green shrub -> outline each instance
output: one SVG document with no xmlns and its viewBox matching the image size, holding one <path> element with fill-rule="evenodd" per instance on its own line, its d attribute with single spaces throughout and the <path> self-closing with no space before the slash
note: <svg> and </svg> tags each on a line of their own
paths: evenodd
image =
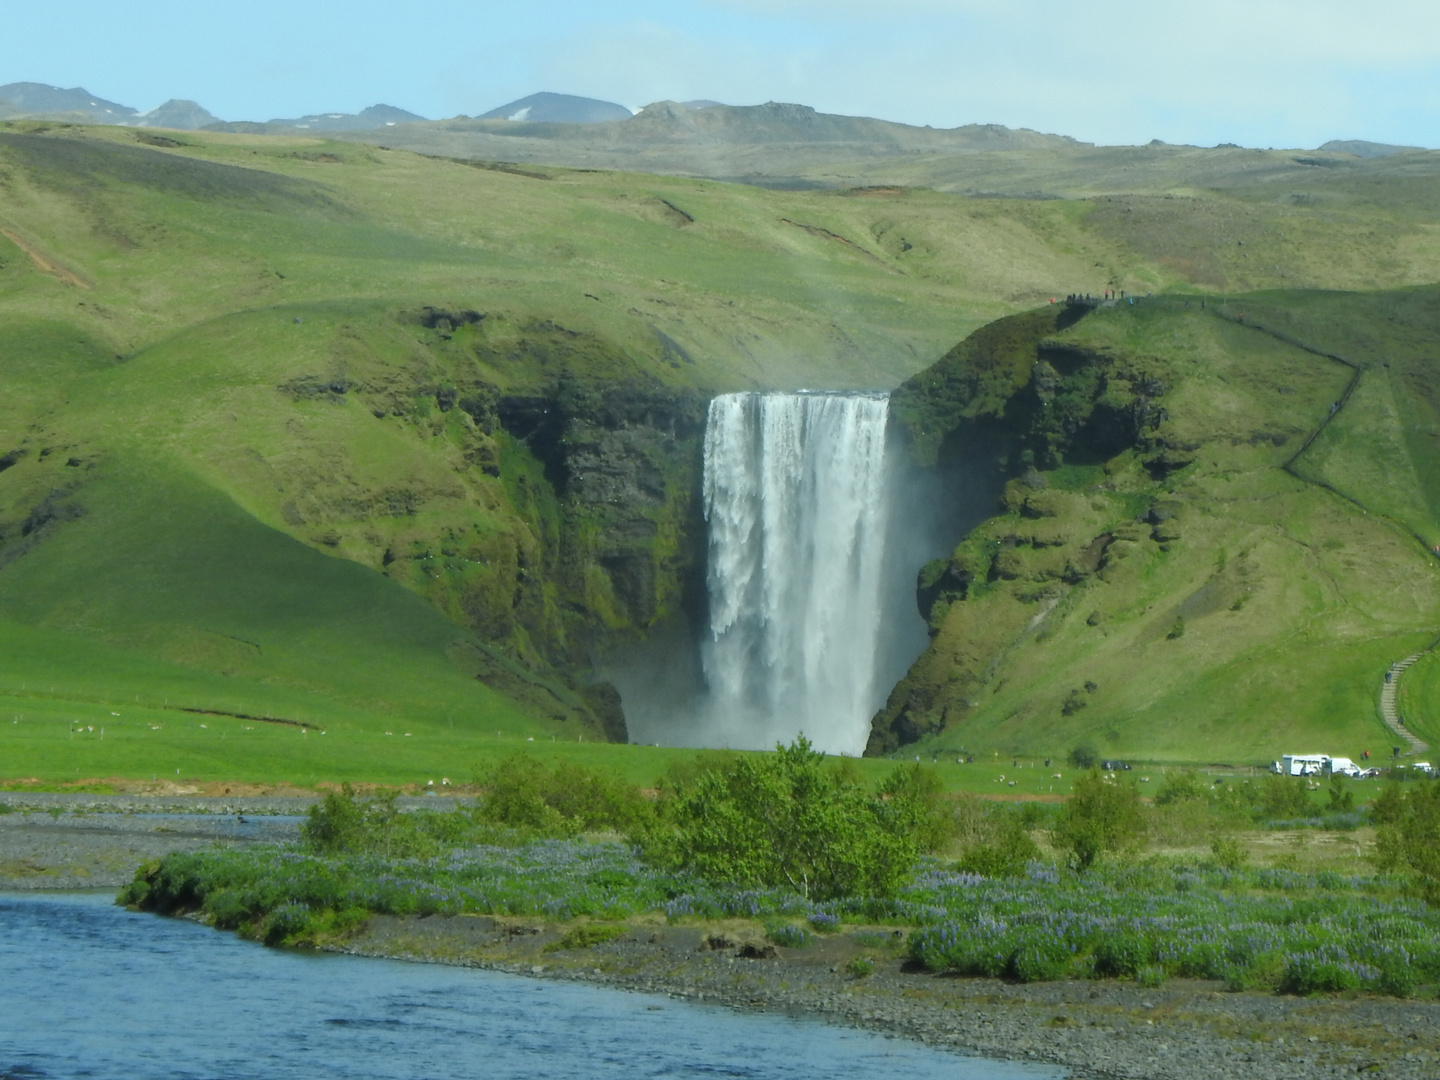
<svg viewBox="0 0 1440 1080">
<path fill-rule="evenodd" d="M 1094 771 L 1076 781 L 1070 798 L 1051 833 L 1056 847 L 1069 851 L 1069 864 L 1080 873 L 1089 869 L 1103 853 L 1128 851 L 1140 846 L 1147 830 L 1138 790 L 1134 784 L 1109 781 L 1098 772 Z"/>
<path fill-rule="evenodd" d="M 1384 870 L 1404 869 L 1410 872 L 1416 892 L 1429 903 L 1440 906 L 1440 782 L 1426 782 L 1413 785 L 1383 810 L 1386 822 L 1377 828 L 1375 861 Z M 1391 791 L 1400 791 L 1398 787 L 1387 790 L 1382 799 Z"/>
<path fill-rule="evenodd" d="M 1214 839 L 1211 845 L 1211 850 L 1217 865 L 1228 871 L 1234 872 L 1239 870 L 1248 862 L 1249 854 L 1235 838 L 1222 836 Z"/>
<path fill-rule="evenodd" d="M 632 835 L 645 859 L 654 865 L 693 872 L 709 882 L 751 887 L 788 887 L 806 897 L 821 900 L 850 896 L 889 897 L 909 878 L 925 840 L 941 832 L 930 820 L 939 806 L 909 769 L 902 769 L 878 791 L 868 791 L 851 768 L 834 768 L 802 737 L 789 747 L 777 747 L 775 754 L 742 756 L 666 790 L 654 819 Z"/>
<path fill-rule="evenodd" d="M 857 978 L 863 978 L 873 974 L 875 967 L 874 962 L 869 958 L 860 956 L 852 959 L 847 966 L 848 973 Z"/>
<path fill-rule="evenodd" d="M 358 800 L 354 788 L 347 782 L 340 793 L 329 792 L 321 803 L 311 806 L 301 830 L 302 839 L 314 850 L 321 853 L 335 853 L 365 850 L 374 830 L 383 827 L 395 813 L 395 799 L 393 795 L 386 799 L 363 803 Z"/>
<path fill-rule="evenodd" d="M 1091 741 L 1086 740 L 1081 742 L 1071 749 L 1068 755 L 1068 761 L 1072 767 L 1084 770 L 1092 769 L 1097 766 L 1100 760 L 1100 755 L 1098 750 Z"/>
<path fill-rule="evenodd" d="M 1350 787 L 1350 779 L 1340 773 L 1333 773 L 1330 778 L 1328 789 L 1328 799 L 1327 810 L 1333 813 L 1351 812 L 1354 808 L 1354 794 Z"/>
<path fill-rule="evenodd" d="M 913 820 L 914 838 L 920 850 L 926 852 L 938 850 L 955 836 L 956 825 L 939 772 L 916 763 L 896 769 L 880 786 L 881 798 L 908 807 Z"/>
<path fill-rule="evenodd" d="M 1167 978 L 1167 974 L 1163 966 L 1156 964 L 1149 964 L 1141 967 L 1136 974 L 1136 980 L 1139 985 L 1145 988 L 1157 988 L 1163 985 Z"/>
<path fill-rule="evenodd" d="M 1192 768 L 1168 773 L 1154 796 L 1154 805 L 1163 806 L 1185 801 L 1206 800 L 1209 796 L 1209 786 L 1197 771 Z"/>
<path fill-rule="evenodd" d="M 998 806 L 990 817 L 992 828 L 988 837 L 974 842 L 965 848 L 956 864 L 956 870 L 992 878 L 1022 876 L 1030 862 L 1040 857 L 1040 850 L 1027 831 L 1022 817 L 1005 806 Z"/>
<path fill-rule="evenodd" d="M 1392 780 L 1385 783 L 1379 794 L 1371 803 L 1369 808 L 1371 820 L 1376 826 L 1397 825 L 1406 815 L 1405 789 L 1398 783 Z"/>
<path fill-rule="evenodd" d="M 552 836 L 572 835 L 589 831 L 631 831 L 642 825 L 652 808 L 639 790 L 597 770 L 562 762 L 551 768 L 532 756 L 520 752 L 500 762 L 481 782 L 486 792 L 477 815 L 481 820 Z"/>
<path fill-rule="evenodd" d="M 1310 799 L 1306 779 L 1269 774 L 1261 779 L 1260 785 L 1250 785 L 1248 789 L 1258 818 L 1286 820 L 1307 817 L 1315 811 Z"/>
</svg>

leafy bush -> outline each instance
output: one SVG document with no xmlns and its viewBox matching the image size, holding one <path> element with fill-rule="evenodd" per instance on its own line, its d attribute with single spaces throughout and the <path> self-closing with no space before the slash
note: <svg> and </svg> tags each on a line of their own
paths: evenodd
<svg viewBox="0 0 1440 1080">
<path fill-rule="evenodd" d="M 1333 773 L 1330 779 L 1328 789 L 1328 802 L 1327 809 L 1332 813 L 1345 813 L 1354 810 L 1354 794 L 1350 787 L 1350 779 L 1340 773 Z"/>
<path fill-rule="evenodd" d="M 1068 755 L 1068 760 L 1071 766 L 1078 769 L 1086 770 L 1094 768 L 1099 764 L 1100 758 L 1099 752 L 1092 742 L 1087 740 L 1081 742 L 1071 749 Z"/>
<path fill-rule="evenodd" d="M 1234 837 L 1217 837 L 1212 841 L 1211 850 L 1217 865 L 1228 871 L 1236 871 L 1242 868 L 1248 860 L 1249 854 Z"/>
<path fill-rule="evenodd" d="M 809 916 L 807 920 L 811 928 L 820 933 L 834 933 L 839 931 L 842 926 L 840 919 L 833 914 L 826 912 L 817 912 Z"/>
<path fill-rule="evenodd" d="M 1382 870 L 1404 869 L 1410 871 L 1416 891 L 1430 903 L 1440 907 L 1440 783 L 1429 782 L 1411 785 L 1398 798 L 1389 794 L 1400 791 L 1398 787 L 1389 788 L 1381 797 L 1391 800 L 1375 818 L 1384 820 L 1377 830 L 1375 860 Z"/>
<path fill-rule="evenodd" d="M 1313 810 L 1305 779 L 1269 774 L 1264 777 L 1258 786 L 1251 785 L 1249 789 L 1257 820 L 1302 818 L 1311 814 Z"/>
<path fill-rule="evenodd" d="M 1151 964 L 1141 967 L 1136 974 L 1136 980 L 1139 985 L 1146 988 L 1157 988 L 1163 985 L 1167 978 L 1167 974 L 1163 966 Z"/>
<path fill-rule="evenodd" d="M 321 854 L 369 854 L 388 857 L 430 857 L 449 847 L 495 838 L 492 829 L 478 829 L 473 817 L 459 809 L 401 814 L 397 806 L 398 791 L 388 791 L 368 800 L 361 799 L 348 783 L 339 793 L 330 792 L 322 802 L 311 807 L 301 828 L 302 839 L 311 850 Z"/>
<path fill-rule="evenodd" d="M 1201 800 L 1206 800 L 1209 796 L 1209 786 L 1197 771 L 1192 768 L 1168 773 L 1154 796 L 1154 805 L 1164 806 L 1179 802 Z"/>
<path fill-rule="evenodd" d="M 956 864 L 956 869 L 990 878 L 1021 876 L 1025 873 L 1029 863 L 1040 858 L 1040 850 L 1026 829 L 1023 817 L 1002 804 L 996 806 L 989 816 L 991 827 L 987 836 L 972 843 L 965 848 Z"/>
<path fill-rule="evenodd" d="M 581 832 L 607 830 L 626 833 L 639 827 L 652 810 L 649 803 L 637 789 L 599 771 L 564 762 L 549 768 L 537 759 L 520 752 L 504 760 L 481 782 L 486 793 L 477 816 L 482 820 L 553 836 L 575 835 Z"/>
<path fill-rule="evenodd" d="M 847 966 L 848 973 L 857 978 L 863 978 L 873 974 L 875 967 L 873 960 L 867 957 L 859 956 L 852 959 Z"/>
<path fill-rule="evenodd" d="M 1398 783 L 1390 781 L 1383 785 L 1379 794 L 1369 805 L 1370 820 L 1377 826 L 1396 825 L 1405 818 L 1407 811 L 1405 789 Z"/>
<path fill-rule="evenodd" d="M 744 887 L 789 887 L 804 897 L 823 900 L 849 896 L 892 897 L 911 872 L 925 840 L 943 833 L 930 819 L 939 812 L 932 785 L 917 779 L 913 769 L 901 769 L 877 792 L 869 792 L 850 769 L 834 768 L 802 737 L 789 747 L 778 747 L 773 755 L 746 755 L 671 788 L 662 800 L 656 820 L 634 836 L 644 857 L 655 866 L 693 872 L 706 881 Z"/>
<path fill-rule="evenodd" d="M 1102 853 L 1131 850 L 1143 843 L 1146 827 L 1138 790 L 1134 784 L 1111 782 L 1097 772 L 1093 771 L 1078 780 L 1060 818 L 1052 830 L 1053 841 L 1057 847 L 1068 851 L 1070 866 L 1082 872 L 1090 868 Z"/>
</svg>

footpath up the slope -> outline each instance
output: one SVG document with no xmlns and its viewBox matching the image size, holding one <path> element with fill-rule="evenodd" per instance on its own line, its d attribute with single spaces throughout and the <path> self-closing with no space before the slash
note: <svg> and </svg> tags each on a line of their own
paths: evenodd
<svg viewBox="0 0 1440 1080">
<path fill-rule="evenodd" d="M 1424 754 L 1428 749 L 1428 744 L 1412 733 L 1405 726 L 1399 714 L 1397 706 L 1397 697 L 1401 676 L 1422 657 L 1424 653 L 1417 653 L 1396 662 L 1388 669 L 1381 691 L 1380 700 L 1380 709 L 1382 718 L 1387 726 L 1408 746 L 1410 755 Z"/>
</svg>

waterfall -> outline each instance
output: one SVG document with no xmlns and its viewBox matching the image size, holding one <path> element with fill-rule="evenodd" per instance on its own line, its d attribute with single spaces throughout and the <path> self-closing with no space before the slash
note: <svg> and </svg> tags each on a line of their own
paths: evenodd
<svg viewBox="0 0 1440 1080">
<path fill-rule="evenodd" d="M 833 753 L 860 754 L 868 738 L 871 718 L 889 688 L 877 678 L 877 660 L 885 617 L 883 592 L 887 494 L 885 451 L 888 398 L 879 394 L 747 393 L 718 396 L 710 403 L 704 449 L 704 504 L 709 533 L 709 625 L 700 648 L 707 691 L 702 718 L 708 744 L 761 749 L 804 733 L 818 749 Z"/>
</svg>

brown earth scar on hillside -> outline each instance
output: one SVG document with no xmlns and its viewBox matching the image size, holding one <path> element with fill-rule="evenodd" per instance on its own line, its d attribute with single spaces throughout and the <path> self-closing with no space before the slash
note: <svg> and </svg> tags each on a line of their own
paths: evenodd
<svg viewBox="0 0 1440 1080">
<path fill-rule="evenodd" d="M 799 222 L 783 217 L 779 220 L 785 224 L 798 228 L 818 237 L 835 240 L 849 247 L 873 260 L 877 263 L 890 269 L 894 269 L 873 253 L 850 240 L 844 236 L 822 227 Z M 899 274 L 904 271 L 894 270 Z"/>
<path fill-rule="evenodd" d="M 22 250 L 31 260 L 37 269 L 44 273 L 51 274 L 71 286 L 91 291 L 93 286 L 78 275 L 46 256 L 38 247 L 26 240 L 11 228 L 0 225 L 0 233 Z"/>
</svg>

